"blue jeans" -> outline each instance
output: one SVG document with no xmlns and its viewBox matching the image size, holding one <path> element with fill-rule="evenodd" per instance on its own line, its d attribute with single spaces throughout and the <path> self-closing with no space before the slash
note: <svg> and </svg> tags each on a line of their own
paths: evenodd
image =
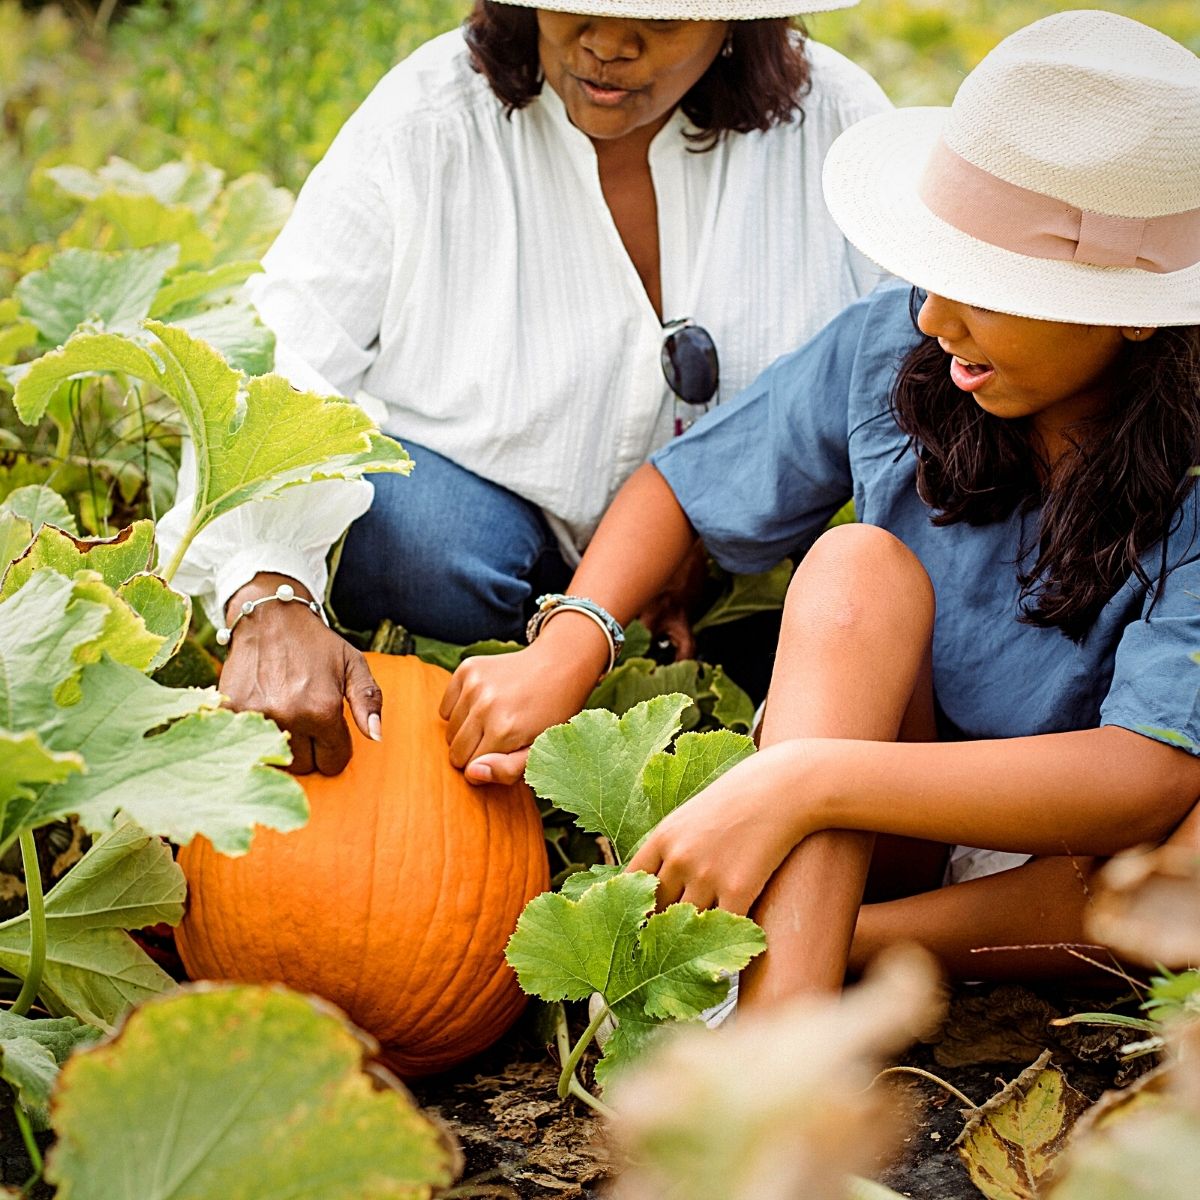
<svg viewBox="0 0 1200 1200">
<path fill-rule="evenodd" d="M 331 596 L 332 608 L 346 628 L 370 631 L 386 618 L 417 634 L 457 643 L 493 638 L 523 641 L 524 625 L 537 593 L 564 590 L 571 573 L 540 510 L 511 492 L 472 473 L 432 450 L 404 441 L 415 465 L 411 477 L 376 473 L 371 478 L 376 493 L 371 507 L 347 532 Z"/>
</svg>

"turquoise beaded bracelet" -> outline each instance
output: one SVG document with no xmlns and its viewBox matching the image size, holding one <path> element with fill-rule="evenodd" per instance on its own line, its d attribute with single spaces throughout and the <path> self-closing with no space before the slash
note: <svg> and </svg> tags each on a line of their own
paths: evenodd
<svg viewBox="0 0 1200 1200">
<path fill-rule="evenodd" d="M 601 675 L 601 679 L 611 671 L 620 655 L 625 639 L 623 626 L 600 605 L 585 597 L 562 594 L 546 594 L 537 598 L 537 609 L 529 620 L 526 630 L 527 641 L 531 644 L 536 639 L 545 623 L 555 614 L 564 611 L 576 611 L 590 618 L 604 634 L 609 647 L 609 663 Z"/>
</svg>

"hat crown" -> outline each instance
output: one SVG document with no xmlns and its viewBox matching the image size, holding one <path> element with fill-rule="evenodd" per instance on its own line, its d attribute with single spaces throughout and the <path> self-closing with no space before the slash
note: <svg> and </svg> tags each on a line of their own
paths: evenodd
<svg viewBox="0 0 1200 1200">
<path fill-rule="evenodd" d="M 1007 182 L 1059 199 L 1076 208 L 1115 216 L 1148 218 L 1200 208 L 1200 58 L 1161 33 L 1129 18 L 1102 11 L 1070 11 L 1044 18 L 1003 40 L 979 65 L 958 90 L 944 133 L 945 143 L 965 160 Z"/>
</svg>

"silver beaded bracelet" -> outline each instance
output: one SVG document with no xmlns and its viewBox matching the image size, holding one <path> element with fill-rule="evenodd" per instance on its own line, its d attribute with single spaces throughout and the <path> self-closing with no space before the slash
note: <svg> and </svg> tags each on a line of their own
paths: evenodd
<svg viewBox="0 0 1200 1200">
<path fill-rule="evenodd" d="M 291 602 L 299 602 L 305 605 L 314 613 L 319 616 L 328 628 L 329 622 L 322 605 L 317 601 L 297 595 L 293 587 L 288 584 L 281 584 L 275 592 L 243 603 L 238 613 L 227 627 L 218 628 L 214 637 L 218 645 L 227 646 L 239 622 L 259 607 L 272 601 Z"/>
</svg>

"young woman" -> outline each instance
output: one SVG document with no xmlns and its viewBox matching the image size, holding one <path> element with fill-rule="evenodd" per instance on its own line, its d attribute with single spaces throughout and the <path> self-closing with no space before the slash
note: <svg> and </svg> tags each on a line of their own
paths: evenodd
<svg viewBox="0 0 1200 1200">
<path fill-rule="evenodd" d="M 299 387 L 357 397 L 415 458 L 413 478 L 379 475 L 372 484 L 317 483 L 217 522 L 192 548 L 177 581 L 201 598 L 215 622 L 286 584 L 299 596 L 324 598 L 328 549 L 350 524 L 332 594 L 336 616 L 351 629 L 370 630 L 386 617 L 417 633 L 459 642 L 518 636 L 538 591 L 561 587 L 619 485 L 671 434 L 691 402 L 729 397 L 874 283 L 878 273 L 842 236 L 824 207 L 819 167 L 837 134 L 888 104 L 867 74 L 830 49 L 808 42 L 787 15 L 847 5 L 855 0 L 553 0 L 537 8 L 480 0 L 463 28 L 425 44 L 384 78 L 313 171 L 250 293 L 277 338 L 277 368 Z M 343 695 L 363 730 L 379 732 L 380 696 L 360 655 L 303 604 L 264 604 L 236 627 L 221 684 L 235 707 L 260 708 L 292 733 L 293 770 L 337 772 L 350 755 Z M 709 337 L 698 380 L 663 375 L 663 346 L 682 355 Z M 177 537 L 191 492 L 184 474 L 179 505 L 159 527 L 167 544 Z"/>
<path fill-rule="evenodd" d="M 1191 470 L 1200 460 L 1200 60 L 1161 34 L 1115 14 L 1070 11 L 1036 23 L 1002 42 L 964 83 L 951 110 L 919 109 L 872 117 L 837 141 L 826 166 L 826 197 L 848 238 L 922 293 L 895 287 L 855 304 L 803 349 L 773 366 L 746 393 L 652 457 L 615 499 L 570 588 L 527 651 L 463 665 L 445 697 L 453 758 L 476 780 L 517 772 L 530 736 L 580 702 L 609 654 L 591 603 L 627 618 L 699 538 L 726 568 L 759 570 L 799 543 L 813 543 L 792 583 L 758 753 L 665 819 L 629 865 L 659 874 L 662 898 L 751 912 L 766 928 L 770 950 L 743 979 L 743 1002 L 762 1003 L 805 989 L 830 988 L 887 941 L 917 938 L 959 976 L 1053 973 L 1078 964 L 1060 951 L 975 952 L 982 948 L 1078 941 L 1091 859 L 1167 836 L 1200 795 L 1200 524 Z M 861 523 L 818 536 L 828 518 L 852 494 Z M 894 898 L 859 909 L 874 856 L 873 895 Z"/>
</svg>

